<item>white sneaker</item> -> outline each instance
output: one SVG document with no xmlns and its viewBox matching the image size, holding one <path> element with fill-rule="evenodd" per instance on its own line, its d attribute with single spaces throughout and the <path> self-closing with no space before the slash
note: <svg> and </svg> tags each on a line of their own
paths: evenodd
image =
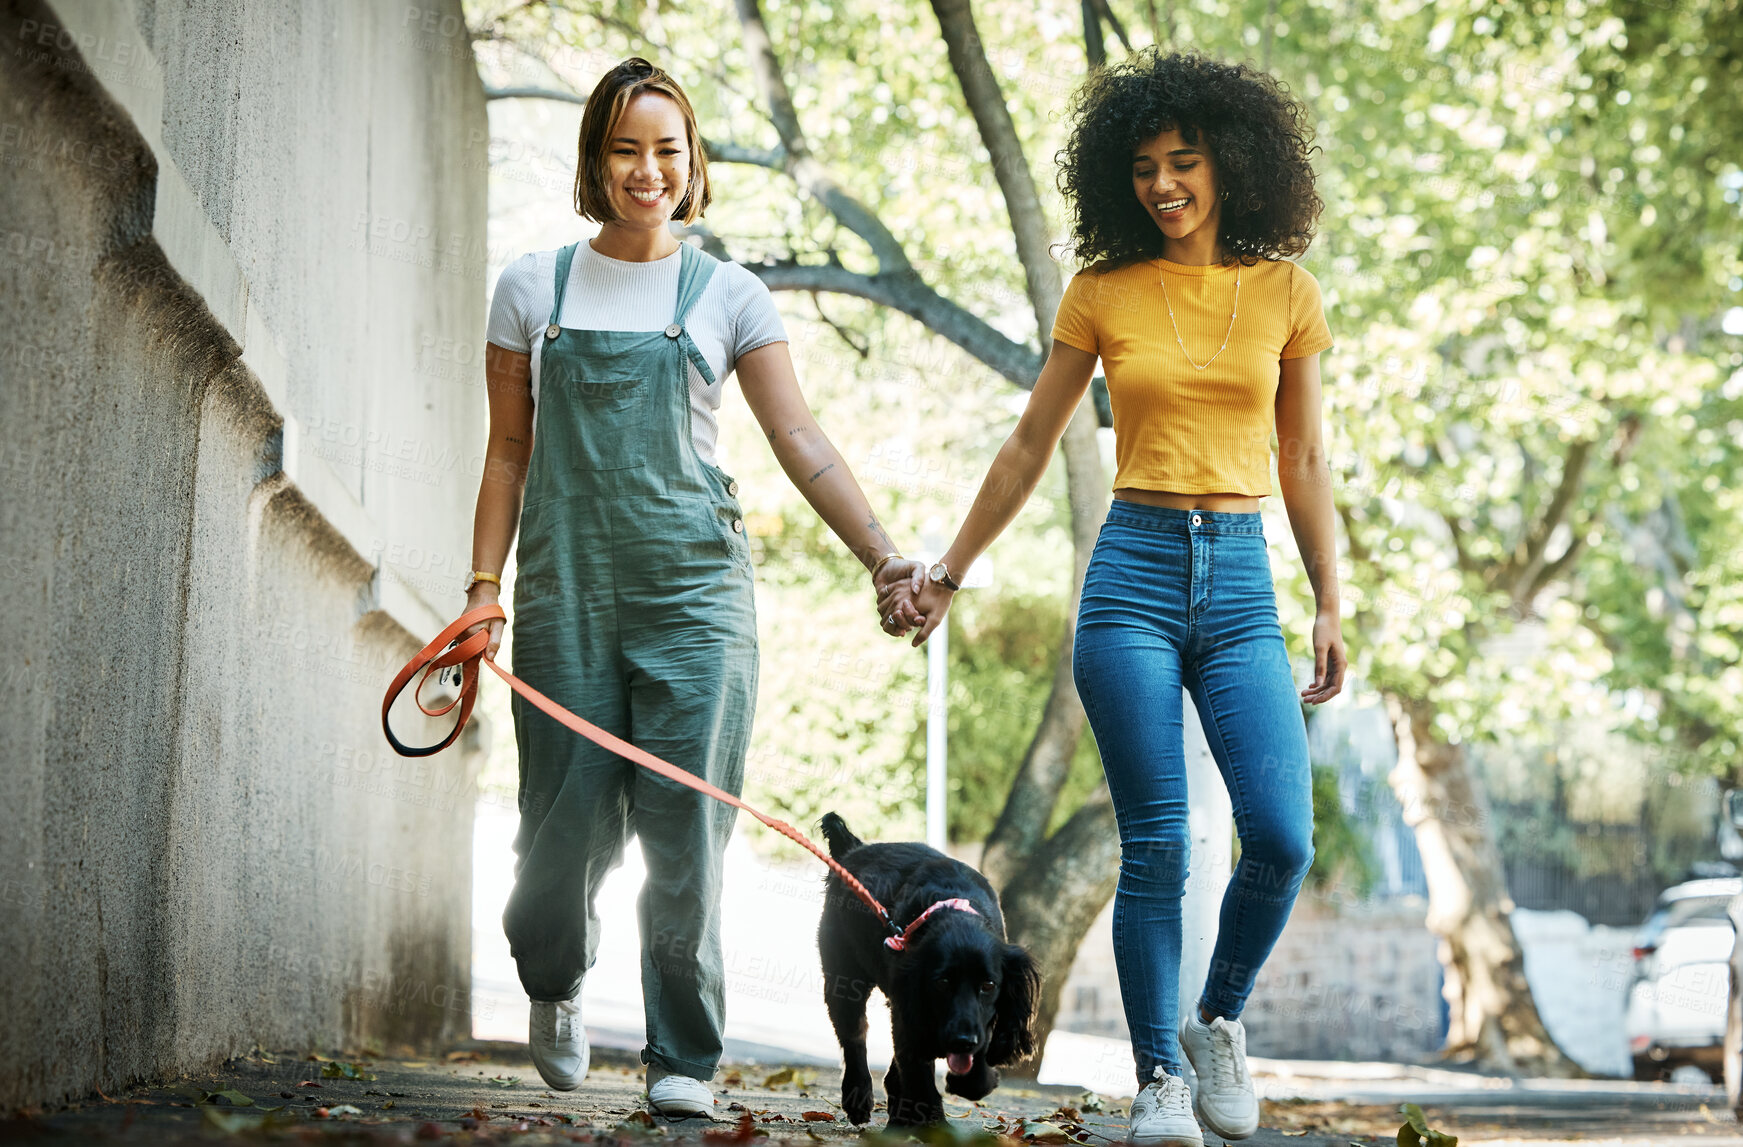
<svg viewBox="0 0 1743 1147">
<path fill-rule="evenodd" d="M 1207 1025 L 1200 1021 L 1195 1005 L 1182 1022 L 1179 1038 L 1180 1045 L 1199 1080 L 1193 1108 L 1206 1127 L 1225 1139 L 1236 1140 L 1251 1136 L 1258 1127 L 1259 1107 L 1246 1061 L 1244 1028 L 1239 1021 L 1218 1017 Z"/>
<path fill-rule="evenodd" d="M 535 1001 L 531 1003 L 529 1022 L 529 1046 L 534 1064 L 547 1086 L 558 1091 L 574 1091 L 586 1076 L 590 1062 L 590 1050 L 581 1015 L 578 995 L 574 1000 L 555 1002 Z"/>
<path fill-rule="evenodd" d="M 1168 1074 L 1159 1065 L 1155 1070 L 1155 1080 L 1141 1089 L 1131 1104 L 1129 1142 L 1147 1147 L 1203 1147 L 1203 1137 L 1192 1111 L 1190 1093 L 1184 1079 Z"/>
<path fill-rule="evenodd" d="M 647 1070 L 647 1101 L 658 1114 L 674 1117 L 712 1116 L 715 1108 L 715 1097 L 706 1083 L 694 1078 L 671 1072 L 660 1066 L 650 1063 Z"/>
</svg>

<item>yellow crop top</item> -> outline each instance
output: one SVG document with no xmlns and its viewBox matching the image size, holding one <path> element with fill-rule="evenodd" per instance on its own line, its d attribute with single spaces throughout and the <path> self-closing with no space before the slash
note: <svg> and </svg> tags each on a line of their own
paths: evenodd
<svg viewBox="0 0 1743 1147">
<path fill-rule="evenodd" d="M 1114 487 L 1188 493 L 1234 493 L 1261 497 L 1271 493 L 1270 452 L 1281 360 L 1315 354 L 1333 345 L 1316 279 L 1290 260 L 1263 261 L 1251 266 L 1188 266 L 1157 259 L 1100 273 L 1092 267 L 1074 276 L 1064 294 L 1053 329 L 1054 339 L 1100 357 L 1107 379 L 1115 430 L 1117 471 Z M 1238 270 L 1239 308 L 1231 328 Z M 1169 302 L 1180 334 L 1170 320 Z"/>
</svg>

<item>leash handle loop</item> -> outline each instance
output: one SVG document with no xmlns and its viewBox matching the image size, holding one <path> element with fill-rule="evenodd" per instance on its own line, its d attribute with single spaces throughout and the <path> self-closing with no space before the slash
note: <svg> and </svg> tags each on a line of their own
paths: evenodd
<svg viewBox="0 0 1743 1147">
<path fill-rule="evenodd" d="M 523 698 L 578 735 L 653 772 L 742 810 L 809 851 L 826 865 L 877 916 L 894 937 L 903 934 L 886 909 L 860 880 L 792 825 L 766 815 L 728 792 L 582 719 L 484 656 L 489 644 L 488 628 L 461 639 L 462 633 L 481 622 L 507 619 L 501 605 L 492 603 L 472 609 L 446 627 L 396 673 L 383 699 L 382 727 L 389 744 L 401 755 L 412 757 L 433 755 L 453 744 L 469 719 L 475 704 L 481 661 Z M 420 670 L 423 675 L 413 693 L 421 712 L 434 718 L 459 708 L 456 724 L 446 737 L 432 746 L 409 747 L 394 734 L 388 717 L 393 704 Z M 429 677 L 458 665 L 462 676 L 458 697 L 435 710 L 425 705 L 420 694 Z"/>
</svg>

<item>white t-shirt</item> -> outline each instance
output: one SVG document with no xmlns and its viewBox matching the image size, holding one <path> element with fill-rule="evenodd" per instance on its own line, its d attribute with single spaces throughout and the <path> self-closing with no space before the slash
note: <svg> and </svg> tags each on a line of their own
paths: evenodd
<svg viewBox="0 0 1743 1147">
<path fill-rule="evenodd" d="M 689 333 L 717 379 L 708 385 L 693 363 L 688 366 L 693 440 L 701 460 L 716 466 L 717 418 L 726 379 L 740 356 L 762 346 L 789 339 L 767 288 L 754 274 L 735 263 L 719 263 L 685 323 Z M 558 323 L 565 328 L 622 331 L 660 331 L 673 321 L 682 252 L 654 261 L 632 262 L 603 257 L 585 239 L 577 245 Z M 555 270 L 560 248 L 524 254 L 502 270 L 492 299 L 487 330 L 487 340 L 509 351 L 531 354 L 531 384 L 535 403 L 540 389 L 540 349 L 555 299 Z"/>
</svg>

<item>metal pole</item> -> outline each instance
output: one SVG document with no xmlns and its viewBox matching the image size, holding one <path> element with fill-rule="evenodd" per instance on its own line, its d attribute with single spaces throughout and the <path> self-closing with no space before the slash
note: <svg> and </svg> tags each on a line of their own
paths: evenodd
<svg viewBox="0 0 1743 1147">
<path fill-rule="evenodd" d="M 947 618 L 927 640 L 927 681 L 928 685 L 926 835 L 927 844 L 942 851 L 946 845 L 948 674 L 948 648 L 949 626 Z"/>
</svg>

